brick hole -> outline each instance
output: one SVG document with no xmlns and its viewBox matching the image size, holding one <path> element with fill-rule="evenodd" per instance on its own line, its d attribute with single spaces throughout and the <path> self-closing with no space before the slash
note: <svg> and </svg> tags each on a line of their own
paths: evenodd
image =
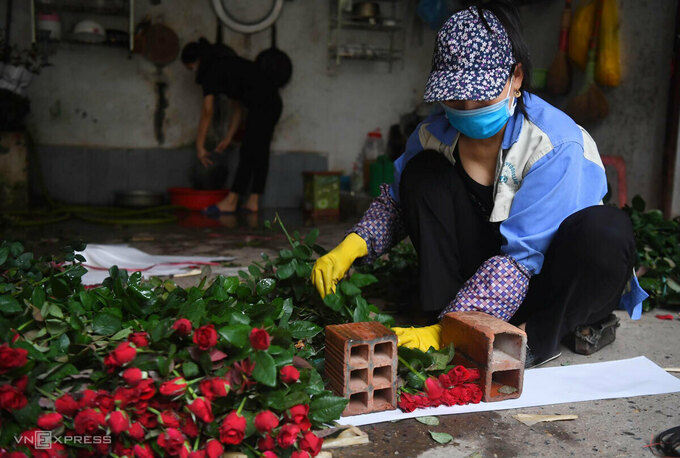
<svg viewBox="0 0 680 458">
<path fill-rule="evenodd" d="M 350 395 L 350 399 L 346 410 L 350 412 L 359 412 L 363 413 L 368 406 L 368 392 L 360 392 L 362 393 L 357 393 Z"/>
<path fill-rule="evenodd" d="M 383 367 L 375 368 L 373 374 L 373 385 L 374 389 L 384 388 L 391 386 L 392 382 L 393 371 L 392 366 L 385 366 Z"/>
<path fill-rule="evenodd" d="M 368 369 L 358 369 L 350 371 L 350 391 L 354 392 L 356 391 L 365 390 L 368 386 Z"/>
<path fill-rule="evenodd" d="M 521 336 L 515 334 L 503 333 L 495 334 L 493 345 L 492 362 L 493 365 L 509 365 L 514 366 L 518 364 L 521 358 L 522 346 L 523 345 Z"/>
<path fill-rule="evenodd" d="M 391 406 L 393 407 L 393 388 L 385 388 L 383 389 L 374 390 L 373 395 L 373 409 L 386 409 Z"/>
<path fill-rule="evenodd" d="M 520 380 L 520 374 L 521 370 L 517 369 L 518 370 L 497 371 L 492 374 L 492 378 L 491 395 L 495 397 L 503 394 L 497 391 L 503 386 L 510 386 L 515 388 L 519 388 Z"/>
<path fill-rule="evenodd" d="M 355 366 L 366 366 L 368 362 L 369 354 L 369 344 L 361 344 L 359 345 L 353 345 L 350 349 L 350 365 Z"/>
<path fill-rule="evenodd" d="M 385 366 L 393 364 L 393 348 L 394 346 L 392 342 L 376 343 L 374 349 L 374 357 L 373 361 L 375 366 Z"/>
</svg>

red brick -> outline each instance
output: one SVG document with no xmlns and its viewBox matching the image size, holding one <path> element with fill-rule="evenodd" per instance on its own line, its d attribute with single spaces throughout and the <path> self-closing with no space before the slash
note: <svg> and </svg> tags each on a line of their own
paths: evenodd
<svg viewBox="0 0 680 458">
<path fill-rule="evenodd" d="M 393 409 L 397 408 L 397 337 L 391 330 L 376 322 L 369 322 L 326 326 L 325 370 L 332 392 L 351 400 L 343 413 L 346 416 Z"/>
<path fill-rule="evenodd" d="M 454 363 L 480 369 L 481 387 L 483 391 L 483 401 L 490 402 L 520 397 L 522 391 L 527 338 L 525 332 L 510 324 L 487 314 L 480 312 L 453 312 L 446 315 L 441 322 L 442 327 L 441 342 L 442 347 L 453 342 L 455 349 Z M 513 393 L 505 394 L 498 391 L 505 384 L 518 390 Z"/>
</svg>

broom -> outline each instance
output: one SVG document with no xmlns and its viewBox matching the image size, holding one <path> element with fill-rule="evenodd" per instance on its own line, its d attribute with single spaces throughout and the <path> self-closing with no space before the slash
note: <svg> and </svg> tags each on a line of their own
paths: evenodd
<svg viewBox="0 0 680 458">
<path fill-rule="evenodd" d="M 571 17 L 571 0 L 566 0 L 565 7 L 562 13 L 560 36 L 558 51 L 547 72 L 547 83 L 546 88 L 549 93 L 555 95 L 564 95 L 569 91 L 570 85 L 570 68 L 567 57 L 567 48 L 569 28 Z"/>
<path fill-rule="evenodd" d="M 583 87 L 579 94 L 571 99 L 568 103 L 565 111 L 580 125 L 585 125 L 602 119 L 608 115 L 608 104 L 604 94 L 595 82 L 595 73 L 596 51 L 602 13 L 603 0 L 597 0 L 595 18 L 589 46 L 588 59 L 585 72 L 585 82 Z"/>
</svg>

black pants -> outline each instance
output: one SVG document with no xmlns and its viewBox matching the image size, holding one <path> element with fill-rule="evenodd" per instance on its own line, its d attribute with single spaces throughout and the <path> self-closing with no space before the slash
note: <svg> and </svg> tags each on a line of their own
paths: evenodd
<svg viewBox="0 0 680 458">
<path fill-rule="evenodd" d="M 244 136 L 240 151 L 238 167 L 234 179 L 232 190 L 238 194 L 245 194 L 252 180 L 251 192 L 262 195 L 265 187 L 269 165 L 270 146 L 274 130 L 282 112 L 282 103 L 279 95 L 275 93 L 275 97 L 249 107 L 246 122 Z"/>
<path fill-rule="evenodd" d="M 546 254 L 541 272 L 531 278 L 526 298 L 510 321 L 515 326 L 525 322 L 529 346 L 537 358 L 547 357 L 557 352 L 561 340 L 578 326 L 602 320 L 618 307 L 621 294 L 632 272 L 635 256 L 635 245 L 631 222 L 623 211 L 609 206 L 593 206 L 574 213 L 562 222 Z M 502 239 L 493 223 L 487 221 L 472 202 L 458 173 L 443 155 L 434 151 L 424 151 L 409 161 L 402 175 L 399 193 L 406 227 L 419 257 L 421 307 L 426 311 L 440 311 L 453 299 L 460 288 L 485 260 L 500 253 Z"/>
</svg>

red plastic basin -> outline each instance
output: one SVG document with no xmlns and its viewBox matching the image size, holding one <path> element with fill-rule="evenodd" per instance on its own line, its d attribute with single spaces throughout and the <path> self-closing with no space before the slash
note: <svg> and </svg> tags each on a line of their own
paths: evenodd
<svg viewBox="0 0 680 458">
<path fill-rule="evenodd" d="M 169 188 L 168 190 L 170 194 L 172 204 L 182 206 L 195 211 L 201 210 L 222 200 L 230 192 L 228 189 L 214 190 L 197 190 L 190 188 Z"/>
</svg>

